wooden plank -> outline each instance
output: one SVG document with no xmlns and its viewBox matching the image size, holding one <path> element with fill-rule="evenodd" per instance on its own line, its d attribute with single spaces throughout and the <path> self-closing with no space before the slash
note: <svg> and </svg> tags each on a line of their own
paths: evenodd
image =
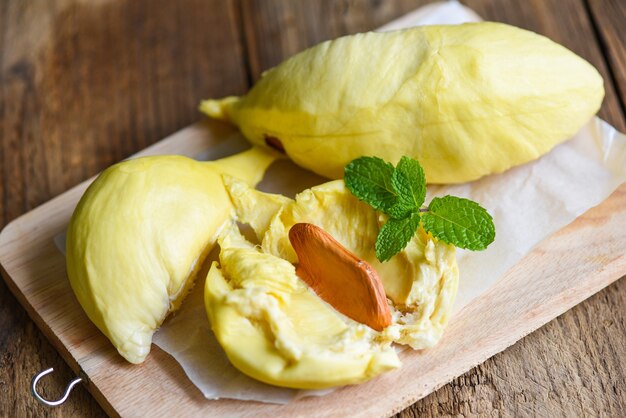
<svg viewBox="0 0 626 418">
<path fill-rule="evenodd" d="M 8 0 L 0 3 L 0 226 L 123 158 L 199 119 L 196 105 L 204 96 L 242 93 L 248 88 L 233 1 L 211 0 L 156 1 L 148 0 L 85 1 L 73 0 Z M 28 392 L 30 377 L 41 370 L 53 365 L 55 373 L 42 381 L 43 392 L 54 398 L 74 373 L 37 329 L 5 285 L 0 283 L 0 416 L 58 416 L 63 415 L 102 416 L 103 412 L 86 390 L 79 388 L 61 409 L 50 410 L 36 403 Z"/>
<path fill-rule="evenodd" d="M 488 292 L 453 318 L 442 341 L 435 348 L 422 352 L 406 351 L 402 353 L 404 367 L 364 384 L 343 388 L 322 398 L 308 398 L 286 405 L 277 405 L 235 401 L 206 401 L 173 359 L 155 347 L 145 363 L 139 367 L 126 363 L 88 319 L 74 298 L 66 278 L 64 258 L 53 243 L 53 237 L 64 229 L 75 205 L 89 182 L 85 182 L 9 224 L 0 236 L 0 260 L 7 283 L 31 316 L 76 373 L 81 369 L 89 378 L 88 389 L 110 415 L 143 416 L 147 411 L 156 416 L 172 416 L 184 411 L 184 415 L 255 416 L 383 416 L 403 408 L 481 362 L 609 284 L 626 270 L 626 231 L 619 226 L 626 224 L 626 184 L 607 200 L 541 244 Z M 189 127 L 139 154 L 146 155 L 161 153 L 180 153 L 191 156 L 231 136 L 235 130 L 217 122 Z M 289 178 L 297 178 L 302 171 L 293 165 Z"/>
<path fill-rule="evenodd" d="M 626 114 L 626 7 L 626 3 L 622 0 L 585 0 L 591 12 L 592 22 L 597 33 L 606 59 L 611 70 L 612 81 L 616 84 L 622 109 Z"/>
</svg>

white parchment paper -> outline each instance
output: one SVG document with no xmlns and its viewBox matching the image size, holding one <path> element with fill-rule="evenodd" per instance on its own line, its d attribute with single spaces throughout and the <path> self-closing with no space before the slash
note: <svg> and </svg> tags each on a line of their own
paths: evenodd
<svg viewBox="0 0 626 418">
<path fill-rule="evenodd" d="M 488 289 L 540 241 L 568 224 L 587 210 L 603 201 L 626 179 L 626 137 L 598 118 L 594 118 L 575 137 L 560 145 L 537 161 L 471 183 L 452 186 L 429 186 L 427 201 L 435 196 L 449 194 L 471 198 L 481 203 L 493 215 L 497 233 L 496 240 L 485 252 L 458 251 L 460 282 L 455 308 L 456 312 Z M 211 331 L 203 304 L 203 279 L 199 279 L 194 289 L 174 316 L 168 319 L 154 337 L 154 343 L 174 357 L 181 365 L 190 379 L 208 399 L 227 398 L 278 403 L 285 403 L 303 396 L 320 396 L 331 391 L 301 391 L 279 388 L 264 384 L 247 377 L 231 366 Z M 422 24 L 452 24 L 481 20 L 474 12 L 456 2 L 430 4 L 385 26 L 378 30 L 394 30 Z M 312 186 L 315 177 L 302 177 L 302 189 Z M 240 151 L 242 145 L 240 140 L 232 140 L 232 152 Z M 61 236 L 56 242 L 64 249 Z"/>
</svg>

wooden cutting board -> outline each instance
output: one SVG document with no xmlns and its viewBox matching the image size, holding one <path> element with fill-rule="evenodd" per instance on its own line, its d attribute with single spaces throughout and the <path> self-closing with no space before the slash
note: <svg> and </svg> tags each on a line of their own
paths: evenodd
<svg viewBox="0 0 626 418">
<path fill-rule="evenodd" d="M 207 401 L 187 378 L 179 365 L 167 354 L 154 345 L 147 362 L 137 366 L 126 363 L 85 315 L 73 294 L 66 277 L 64 257 L 55 246 L 53 238 L 65 229 L 75 206 L 91 179 L 72 189 L 10 223 L 0 234 L 0 262 L 5 281 L 32 318 L 76 373 L 86 377 L 88 389 L 110 415 L 143 416 L 217 415 L 222 416 L 387 416 L 399 411 L 516 342 L 526 335 L 595 293 L 626 273 L 626 184 L 622 184 L 608 199 L 541 243 L 487 292 L 453 317 L 442 340 L 435 348 L 421 352 L 406 351 L 401 354 L 403 367 L 364 384 L 343 388 L 321 398 L 313 397 L 282 405 L 227 400 Z M 231 140 L 237 131 L 218 122 L 206 121 L 186 128 L 137 154 L 139 156 L 171 153 L 193 156 Z"/>
</svg>

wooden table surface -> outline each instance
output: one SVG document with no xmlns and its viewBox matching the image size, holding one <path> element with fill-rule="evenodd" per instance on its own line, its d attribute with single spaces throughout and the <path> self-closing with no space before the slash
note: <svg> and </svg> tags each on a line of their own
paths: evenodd
<svg viewBox="0 0 626 418">
<path fill-rule="evenodd" d="M 374 28 L 422 5 L 428 1 L 390 0 L 319 1 L 261 0 L 158 0 L 2 0 L 0 8 L 0 227 L 112 164 L 201 118 L 196 109 L 199 99 L 244 93 L 263 71 L 296 52 L 325 39 Z M 623 278 L 503 352 L 403 411 L 399 416 L 623 416 L 626 404 L 626 283 Z M 624 133 L 626 125 L 626 0 L 464 0 L 485 19 L 506 22 L 544 34 L 589 60 L 603 74 L 607 94 L 599 115 Z M 86 390 L 79 386 L 63 406 L 50 410 L 38 404 L 29 393 L 30 378 L 43 369 L 54 366 L 56 372 L 41 383 L 42 392 L 54 398 L 74 375 L 0 280 L 0 416 L 104 416 L 104 412 Z"/>
</svg>

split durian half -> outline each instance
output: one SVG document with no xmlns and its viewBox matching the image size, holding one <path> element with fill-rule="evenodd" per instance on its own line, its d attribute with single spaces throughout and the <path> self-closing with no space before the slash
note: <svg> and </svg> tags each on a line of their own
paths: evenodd
<svg viewBox="0 0 626 418">
<path fill-rule="evenodd" d="M 275 154 L 256 148 L 215 162 L 201 162 L 180 156 L 157 156 L 132 159 L 113 165 L 101 173 L 83 195 L 74 212 L 67 230 L 66 252 L 67 271 L 71 286 L 79 302 L 90 319 L 110 340 L 121 355 L 131 363 L 142 363 L 149 353 L 153 334 L 170 312 L 177 309 L 193 283 L 196 272 L 215 243 L 220 229 L 233 215 L 233 208 L 220 176 L 224 173 L 237 176 L 251 185 L 258 183 L 266 169 L 275 158 Z"/>
</svg>

